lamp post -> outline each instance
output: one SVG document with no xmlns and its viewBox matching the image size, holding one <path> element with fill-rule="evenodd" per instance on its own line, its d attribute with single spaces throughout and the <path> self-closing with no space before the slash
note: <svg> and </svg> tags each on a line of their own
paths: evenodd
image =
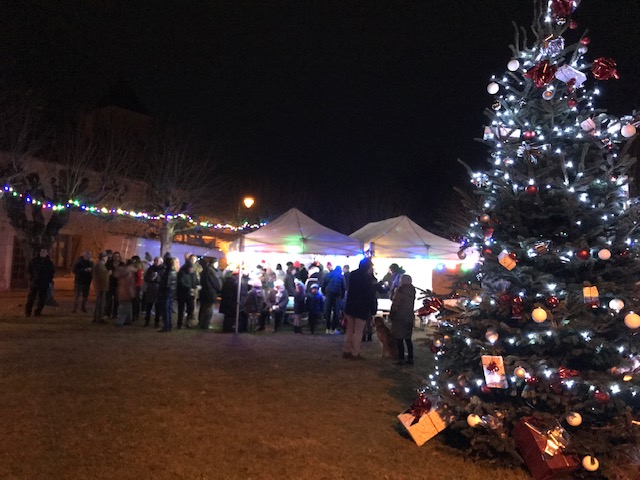
<svg viewBox="0 0 640 480">
<path fill-rule="evenodd" d="M 241 232 L 238 241 L 238 247 L 239 255 L 237 296 L 236 306 L 235 327 L 235 333 L 239 333 L 239 316 L 241 307 L 240 303 L 242 284 L 242 273 L 244 261 L 244 236 Z M 255 204 L 255 200 L 252 196 L 243 197 L 242 203 L 239 204 L 238 209 L 238 223 L 240 223 L 240 215 L 242 204 L 248 210 Z"/>
</svg>

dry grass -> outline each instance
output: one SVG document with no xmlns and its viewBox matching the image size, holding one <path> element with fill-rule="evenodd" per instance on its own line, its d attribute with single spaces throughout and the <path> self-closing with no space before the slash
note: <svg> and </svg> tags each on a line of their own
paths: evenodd
<svg viewBox="0 0 640 480">
<path fill-rule="evenodd" d="M 68 300 L 61 294 L 62 308 L 45 310 L 46 317 L 26 319 L 19 315 L 23 294 L 6 294 L 0 298 L 3 313 L 0 322 L 0 350 L 2 397 L 0 420 L 0 479 L 289 479 L 474 479 L 513 480 L 530 478 L 521 470 L 494 469 L 493 465 L 467 461 L 457 452 L 446 448 L 437 437 L 420 448 L 399 431 L 396 415 L 412 401 L 414 388 L 420 385 L 419 372 L 426 372 L 427 353 L 419 350 L 416 367 L 400 369 L 379 358 L 380 348 L 375 341 L 364 345 L 365 362 L 344 361 L 340 356 L 342 336 L 294 336 L 289 330 L 278 334 L 236 335 L 177 331 L 165 335 L 137 326 L 118 328 L 112 325 L 92 325 L 88 316 L 72 316 L 64 313 Z"/>
</svg>

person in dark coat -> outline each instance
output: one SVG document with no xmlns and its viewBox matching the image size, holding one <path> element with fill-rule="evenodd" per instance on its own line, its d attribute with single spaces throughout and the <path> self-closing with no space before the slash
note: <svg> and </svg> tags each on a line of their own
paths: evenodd
<svg viewBox="0 0 640 480">
<path fill-rule="evenodd" d="M 221 300 L 219 310 L 224 316 L 223 325 L 223 331 L 228 333 L 235 331 L 235 321 L 237 308 L 238 282 L 238 274 L 234 273 L 226 277 L 223 283 L 221 293 Z M 240 299 L 240 305 L 244 305 L 249 289 L 247 276 L 243 275 L 241 282 Z M 240 311 L 238 322 L 238 331 L 246 330 L 246 315 Z"/>
<path fill-rule="evenodd" d="M 222 283 L 219 275 L 213 264 L 213 260 L 205 257 L 203 269 L 201 275 L 201 288 L 199 296 L 200 302 L 200 307 L 198 317 L 198 328 L 206 331 L 209 327 L 213 312 L 213 308 L 216 300 L 222 288 Z"/>
<path fill-rule="evenodd" d="M 340 332 L 338 328 L 342 302 L 346 291 L 346 287 L 341 266 L 336 266 L 333 270 L 324 277 L 324 282 L 322 288 L 322 292 L 325 297 L 325 307 L 324 316 L 326 323 L 326 329 L 325 333 L 330 334 L 339 334 Z"/>
<path fill-rule="evenodd" d="M 172 323 L 173 303 L 177 285 L 177 272 L 175 266 L 175 259 L 170 256 L 170 254 L 166 254 L 164 258 L 164 267 L 160 281 L 158 293 L 159 299 L 159 303 L 161 307 L 161 314 L 163 322 L 163 328 L 159 331 L 164 333 L 171 332 L 172 328 Z"/>
<path fill-rule="evenodd" d="M 397 341 L 398 351 L 398 360 L 395 365 L 401 365 L 405 364 L 413 365 L 413 345 L 411 340 L 415 317 L 414 310 L 414 305 L 416 293 L 415 287 L 412 284 L 412 278 L 406 274 L 402 274 L 400 278 L 400 284 L 395 291 L 391 307 L 389 316 L 391 323 L 391 332 L 393 336 Z M 404 347 L 405 342 L 407 346 L 407 358 L 405 362 Z"/>
<path fill-rule="evenodd" d="M 48 297 L 55 273 L 55 267 L 48 254 L 47 250 L 43 248 L 39 251 L 39 255 L 31 260 L 28 265 L 27 270 L 29 285 L 29 290 L 25 310 L 25 316 L 30 317 L 37 296 L 38 302 L 34 312 L 35 316 L 40 316 Z"/>
<path fill-rule="evenodd" d="M 113 318 L 117 318 L 118 305 L 117 288 L 118 279 L 113 275 L 118 266 L 124 264 L 121 256 L 119 252 L 113 252 L 112 257 L 106 262 L 106 267 L 110 272 L 110 283 L 106 298 L 106 315 Z"/>
<path fill-rule="evenodd" d="M 243 306 L 243 311 L 248 319 L 249 330 L 256 329 L 258 326 L 258 320 L 264 309 L 265 305 L 265 295 L 262 287 L 262 283 L 259 279 L 255 279 L 251 284 L 251 290 L 249 291 Z"/>
<path fill-rule="evenodd" d="M 86 251 L 74 264 L 72 270 L 74 274 L 74 305 L 71 313 L 76 313 L 78 306 L 78 304 L 81 300 L 81 312 L 86 312 L 86 305 L 89 293 L 93 275 L 93 269 L 94 265 L 91 259 L 92 255 L 90 251 Z"/>
<path fill-rule="evenodd" d="M 353 271 L 350 276 L 350 284 L 345 307 L 346 325 L 344 346 L 343 347 L 343 358 L 350 359 L 361 359 L 360 350 L 362 338 L 366 323 L 377 311 L 376 288 L 376 280 L 373 273 L 373 264 L 370 258 L 365 258 L 359 263 L 359 268 Z"/>
<path fill-rule="evenodd" d="M 308 321 L 311 334 L 315 334 L 315 329 L 324 312 L 324 296 L 320 293 L 318 284 L 312 284 L 306 298 L 306 307 L 308 314 Z"/>
<path fill-rule="evenodd" d="M 274 320 L 272 333 L 279 331 L 283 322 L 289 298 L 288 294 L 282 281 L 277 280 L 274 283 L 274 288 L 268 294 L 266 298 L 266 303 L 269 314 L 272 315 Z M 264 330 L 264 322 L 265 318 L 261 316 L 260 323 L 260 328 Z"/>
<path fill-rule="evenodd" d="M 145 304 L 145 327 L 149 326 L 152 311 L 155 307 L 155 328 L 158 328 L 161 316 L 161 305 L 159 301 L 159 292 L 160 282 L 164 268 L 161 257 L 155 257 L 153 260 L 153 264 L 148 268 L 144 275 L 145 292 L 144 296 Z"/>
<path fill-rule="evenodd" d="M 294 296 L 293 311 L 293 317 L 294 333 L 298 334 L 302 334 L 301 322 L 303 313 L 306 311 L 306 294 L 304 284 L 297 278 L 295 283 L 296 287 Z"/>
<path fill-rule="evenodd" d="M 288 266 L 284 282 L 285 288 L 289 296 L 294 296 L 295 292 L 295 283 L 297 270 L 293 264 Z"/>
<path fill-rule="evenodd" d="M 198 277 L 195 271 L 194 264 L 188 259 L 179 270 L 177 277 L 177 293 L 178 307 L 177 328 L 181 329 L 183 325 L 183 321 L 186 307 L 186 327 L 190 321 L 194 319 L 195 302 L 196 290 L 199 284 Z"/>
</svg>

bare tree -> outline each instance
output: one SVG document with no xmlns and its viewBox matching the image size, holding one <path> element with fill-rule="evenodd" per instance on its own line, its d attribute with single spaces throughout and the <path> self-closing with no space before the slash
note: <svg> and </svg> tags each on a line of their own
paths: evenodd
<svg viewBox="0 0 640 480">
<path fill-rule="evenodd" d="M 41 248 L 50 249 L 60 231 L 69 222 L 70 210 L 73 206 L 68 203 L 71 198 L 85 205 L 119 198 L 124 194 L 123 186 L 114 179 L 123 172 L 122 167 L 127 164 L 126 147 L 114 144 L 106 147 L 97 143 L 95 139 L 87 136 L 78 128 L 71 134 L 62 134 L 54 141 L 50 135 L 34 136 L 31 132 L 38 131 L 35 115 L 31 109 L 17 109 L 11 113 L 22 115 L 7 120 L 2 124 L 12 126 L 3 130 L 3 141 L 8 151 L 0 167 L 0 180 L 13 188 L 14 192 L 4 191 L 3 205 L 25 256 L 28 260 Z M 100 168 L 101 173 L 96 173 L 95 168 Z"/>
<path fill-rule="evenodd" d="M 179 233 L 187 232 L 194 229 L 194 225 L 188 221 L 188 216 L 200 213 L 211 214 L 215 209 L 215 200 L 221 196 L 222 178 L 218 171 L 218 162 L 214 161 L 210 152 L 200 145 L 190 136 L 170 127 L 160 129 L 148 144 L 139 166 L 140 176 L 146 186 L 145 202 L 148 210 L 162 217 L 158 219 L 161 248 L 161 255 L 169 252 L 174 236 Z"/>
</svg>

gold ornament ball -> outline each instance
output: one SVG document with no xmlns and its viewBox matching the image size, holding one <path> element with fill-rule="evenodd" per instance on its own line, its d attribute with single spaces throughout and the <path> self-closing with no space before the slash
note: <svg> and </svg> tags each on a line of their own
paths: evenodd
<svg viewBox="0 0 640 480">
<path fill-rule="evenodd" d="M 520 367 L 516 367 L 514 371 L 514 375 L 518 378 L 521 379 L 525 378 L 526 374 L 526 370 L 523 367 L 519 366 Z"/>
<path fill-rule="evenodd" d="M 599 467 L 599 462 L 597 458 L 589 455 L 583 458 L 582 463 L 583 468 L 588 471 L 591 472 L 597 471 Z"/>
<path fill-rule="evenodd" d="M 598 257 L 602 260 L 607 260 L 611 258 L 611 254 L 610 250 L 606 249 L 601 249 L 598 253 Z"/>
<path fill-rule="evenodd" d="M 548 316 L 546 311 L 542 308 L 538 307 L 533 310 L 531 315 L 534 322 L 538 323 L 542 323 L 546 320 Z"/>
<path fill-rule="evenodd" d="M 470 427 L 474 428 L 483 422 L 482 418 L 479 415 L 475 414 L 469 414 L 467 418 L 467 422 Z"/>
<path fill-rule="evenodd" d="M 631 329 L 636 329 L 640 327 L 640 315 L 637 314 L 633 312 L 629 312 L 624 318 L 624 322 L 627 327 Z"/>
<path fill-rule="evenodd" d="M 492 82 L 488 84 L 487 88 L 487 92 L 492 95 L 493 95 L 497 94 L 500 88 L 499 84 L 495 82 Z"/>
<path fill-rule="evenodd" d="M 435 347 L 441 348 L 440 347 L 443 345 L 443 341 L 440 339 L 435 339 L 433 343 Z"/>
<path fill-rule="evenodd" d="M 624 303 L 621 299 L 613 298 L 609 303 L 609 308 L 616 311 L 619 311 L 623 309 L 625 304 Z"/>
<path fill-rule="evenodd" d="M 582 424 L 582 417 L 580 413 L 576 412 L 569 412 L 566 416 L 566 420 L 569 425 L 573 427 L 576 427 Z"/>
<path fill-rule="evenodd" d="M 636 133 L 636 127 L 632 124 L 627 124 L 621 128 L 621 133 L 623 137 L 628 138 L 633 137 Z"/>
<path fill-rule="evenodd" d="M 633 376 L 629 374 L 627 374 L 623 376 L 623 381 L 628 382 L 632 380 L 633 380 Z"/>
<path fill-rule="evenodd" d="M 486 214 L 482 214 L 479 218 L 480 222 L 485 223 L 489 223 L 491 219 L 490 215 L 485 213 Z"/>
</svg>

